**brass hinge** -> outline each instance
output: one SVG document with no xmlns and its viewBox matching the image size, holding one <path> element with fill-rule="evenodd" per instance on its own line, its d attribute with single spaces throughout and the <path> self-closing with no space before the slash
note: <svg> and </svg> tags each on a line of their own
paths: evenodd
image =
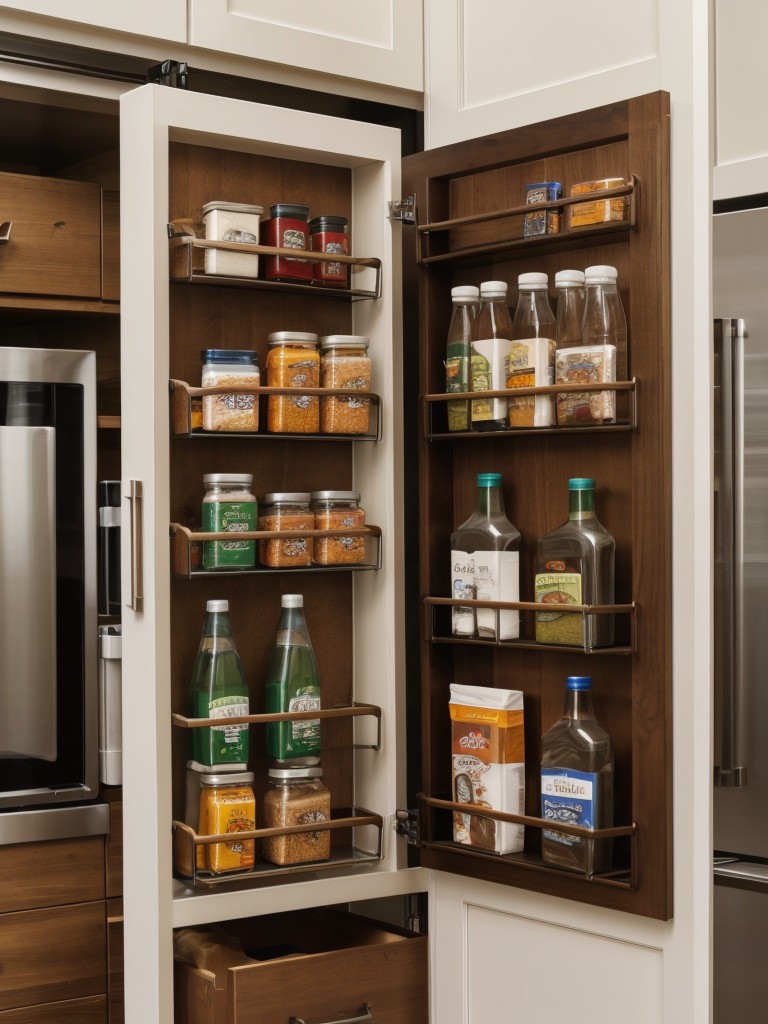
<svg viewBox="0 0 768 1024">
<path fill-rule="evenodd" d="M 416 196 L 413 194 L 399 200 L 388 202 L 389 213 L 388 215 L 391 220 L 398 220 L 407 224 L 416 224 Z"/>
<path fill-rule="evenodd" d="M 149 68 L 147 72 L 147 82 L 151 84 L 158 84 L 173 88 L 186 89 L 188 81 L 188 66 L 186 62 L 180 62 L 172 60 L 167 60 Z"/>
<path fill-rule="evenodd" d="M 407 841 L 410 845 L 418 845 L 419 841 L 419 813 L 418 809 L 398 809 L 395 813 L 395 818 L 393 826 L 397 834 L 406 837 Z"/>
</svg>

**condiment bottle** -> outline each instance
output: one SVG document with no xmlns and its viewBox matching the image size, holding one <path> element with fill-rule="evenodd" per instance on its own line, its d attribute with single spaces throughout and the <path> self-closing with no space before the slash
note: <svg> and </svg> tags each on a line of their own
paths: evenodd
<svg viewBox="0 0 768 1024">
<path fill-rule="evenodd" d="M 252 490 L 253 474 L 211 473 L 204 475 L 203 482 L 206 490 L 202 504 L 202 531 L 207 532 L 230 532 L 236 535 L 256 529 L 257 511 L 257 502 Z M 255 540 L 234 539 L 230 541 L 203 541 L 203 569 L 240 569 L 255 566 Z"/>
<path fill-rule="evenodd" d="M 479 299 L 479 289 L 474 286 L 458 286 L 451 289 L 452 307 L 452 314 L 447 337 L 445 367 L 446 393 L 457 392 L 466 392 L 470 390 L 470 358 L 473 322 L 477 314 Z M 447 418 L 449 431 L 467 431 L 471 428 L 470 410 L 468 400 L 447 402 Z"/>
<path fill-rule="evenodd" d="M 366 512 L 359 506 L 360 494 L 355 491 L 336 491 L 329 490 L 311 492 L 311 507 L 314 513 L 314 525 L 317 530 L 334 530 L 346 527 L 361 527 L 365 525 Z M 314 539 L 314 561 L 319 565 L 364 563 L 366 552 L 366 539 L 364 535 L 357 536 L 337 536 Z"/>
<path fill-rule="evenodd" d="M 270 787 L 263 799 L 264 822 L 266 828 L 281 828 L 329 821 L 331 817 L 331 805 L 330 794 L 322 781 L 322 769 L 317 766 L 269 769 Z M 267 860 L 280 865 L 327 860 L 330 855 L 330 830 L 325 829 L 264 838 L 261 844 L 262 855 Z"/>
<path fill-rule="evenodd" d="M 511 347 L 512 329 L 507 302 L 507 284 L 502 281 L 488 281 L 480 284 L 480 307 L 472 328 L 471 365 L 471 390 L 477 392 L 492 390 L 504 390 L 506 386 L 506 360 Z M 506 398 L 474 399 L 471 404 L 472 427 L 481 430 L 499 430 L 508 428 L 507 403 Z"/>
<path fill-rule="evenodd" d="M 615 541 L 595 515 L 594 480 L 590 478 L 571 478 L 569 482 L 569 520 L 537 541 L 535 601 L 547 606 L 547 612 L 536 612 L 536 640 L 541 643 L 580 647 L 589 650 L 595 647 L 612 646 L 614 637 L 614 615 L 566 613 L 567 605 L 610 605 L 614 603 Z"/>
<path fill-rule="evenodd" d="M 318 349 L 318 335 L 308 332 L 280 331 L 268 335 L 267 385 L 271 387 L 282 387 L 294 389 L 318 388 L 320 383 L 320 357 Z M 268 431 L 274 433 L 315 434 L 320 431 L 319 396 L 302 394 L 295 396 L 287 394 L 269 395 L 268 406 Z"/>
<path fill-rule="evenodd" d="M 301 204 L 278 203 L 270 206 L 270 218 L 261 222 L 260 233 L 261 244 L 267 246 L 308 251 L 310 247 L 308 218 L 309 214 L 309 207 Z M 269 280 L 288 281 L 311 283 L 313 276 L 313 265 L 308 260 L 280 255 L 265 255 L 264 260 L 264 277 Z"/>
<path fill-rule="evenodd" d="M 369 337 L 355 335 L 329 335 L 320 339 L 320 383 L 323 388 L 351 390 L 353 394 L 349 396 L 321 396 L 321 431 L 325 434 L 366 434 L 369 430 L 370 399 L 355 396 L 354 391 L 371 391 L 371 360 L 368 355 Z"/>
<path fill-rule="evenodd" d="M 477 477 L 477 495 L 475 512 L 451 535 L 451 597 L 457 599 L 466 598 L 489 601 L 519 601 L 519 557 L 521 534 L 506 516 L 501 488 L 502 476 L 497 473 L 480 473 Z M 505 610 L 458 605 L 452 607 L 452 631 L 454 636 L 487 638 L 505 640 L 519 638 L 519 612 L 513 609 Z"/>
<path fill-rule="evenodd" d="M 349 255 L 348 223 L 346 217 L 340 216 L 320 215 L 309 220 L 310 242 L 312 252 Z M 346 287 L 348 282 L 348 266 L 342 262 L 320 261 L 313 264 L 313 280 L 315 284 L 336 287 Z"/>
<path fill-rule="evenodd" d="M 556 341 L 558 350 L 582 344 L 582 332 L 585 297 L 585 275 L 583 271 L 567 269 L 557 272 L 555 276 L 555 286 L 557 299 L 556 310 Z"/>
<path fill-rule="evenodd" d="M 258 394 L 253 393 L 231 393 L 202 396 L 202 424 L 205 431 L 235 431 L 254 432 L 258 430 L 259 416 Z M 201 354 L 203 364 L 201 383 L 203 388 L 219 386 L 233 386 L 258 387 L 261 382 L 256 351 L 240 350 L 206 349 Z"/>
<path fill-rule="evenodd" d="M 567 678 L 564 714 L 544 735 L 541 742 L 541 814 L 544 819 L 564 826 L 568 824 L 594 829 L 607 828 L 613 826 L 613 797 L 614 751 L 611 737 L 595 718 L 592 701 L 592 678 L 587 676 L 571 676 Z M 546 827 L 542 833 L 542 854 L 545 862 L 555 867 L 579 871 L 589 878 L 610 868 L 612 859 L 612 839 L 595 840 Z"/>
<path fill-rule="evenodd" d="M 614 267 L 603 265 L 587 267 L 585 274 L 586 295 L 582 331 L 584 355 L 594 368 L 590 378 L 595 382 L 616 380 L 617 358 L 626 359 L 627 334 L 626 319 L 617 288 L 617 272 Z M 583 398 L 589 401 L 589 419 L 594 422 L 614 422 L 616 417 L 614 391 L 593 392 Z"/>
<path fill-rule="evenodd" d="M 253 831 L 256 827 L 256 806 L 252 785 L 254 777 L 252 771 L 202 774 L 201 780 L 198 835 L 212 835 Z M 251 869 L 256 861 L 255 840 L 234 838 L 230 841 L 204 845 L 204 866 L 214 874 L 220 874 Z"/>
<path fill-rule="evenodd" d="M 512 327 L 512 343 L 506 360 L 506 387 L 510 389 L 547 386 L 554 382 L 555 334 L 556 326 L 547 295 L 548 276 L 543 273 L 525 273 L 518 276 L 519 296 Z M 508 399 L 509 426 L 518 428 L 551 427 L 554 421 L 552 395 L 545 394 L 522 396 Z"/>
<path fill-rule="evenodd" d="M 265 683 L 266 709 L 268 714 L 321 710 L 321 696 L 319 674 L 303 611 L 303 595 L 286 593 L 282 598 L 282 608 L 275 639 L 270 650 Z M 306 763 L 306 758 L 319 758 L 321 746 L 320 719 L 303 719 L 269 723 L 266 727 L 266 745 L 269 756 L 284 764 Z"/>
<path fill-rule="evenodd" d="M 315 525 L 314 516 L 310 508 L 310 492 L 271 492 L 264 495 L 262 507 L 258 522 L 260 531 L 280 531 L 313 530 Z M 271 538 L 259 540 L 259 559 L 261 564 L 270 567 L 310 566 L 313 558 L 313 537 L 301 537 Z"/>
<path fill-rule="evenodd" d="M 226 724 L 227 719 L 249 715 L 249 692 L 240 658 L 236 647 L 229 615 L 229 606 L 227 600 L 209 600 L 206 605 L 206 615 L 199 647 L 193 668 L 189 691 L 190 717 L 221 720 L 223 724 L 192 729 L 192 757 L 198 763 L 209 766 L 230 765 L 234 763 L 247 763 L 249 752 L 249 724 Z"/>
</svg>

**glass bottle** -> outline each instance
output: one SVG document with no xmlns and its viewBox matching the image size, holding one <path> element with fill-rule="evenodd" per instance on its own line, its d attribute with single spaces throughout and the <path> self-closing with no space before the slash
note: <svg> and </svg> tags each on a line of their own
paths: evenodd
<svg viewBox="0 0 768 1024">
<path fill-rule="evenodd" d="M 472 328 L 471 365 L 471 390 L 478 392 L 492 390 L 504 390 L 506 386 L 506 360 L 511 346 L 512 329 L 507 302 L 507 283 L 500 281 L 488 281 L 480 284 L 480 307 Z M 472 428 L 482 430 L 502 430 L 507 428 L 507 400 L 502 398 L 472 400 L 471 405 Z"/>
<path fill-rule="evenodd" d="M 303 595 L 287 594 L 282 596 L 282 610 L 268 660 L 265 690 L 267 713 L 295 712 L 321 709 L 321 696 L 319 674 L 303 611 Z M 321 744 L 320 719 L 303 719 L 268 724 L 266 728 L 266 744 L 268 754 L 282 764 L 298 764 L 315 763 L 320 754 Z"/>
<path fill-rule="evenodd" d="M 585 297 L 585 274 L 581 271 L 568 269 L 555 273 L 555 284 L 557 299 L 556 330 L 557 350 L 582 344 L 582 334 Z"/>
<path fill-rule="evenodd" d="M 521 534 L 506 516 L 501 488 L 502 476 L 498 473 L 480 473 L 477 477 L 477 498 L 475 512 L 451 534 L 451 596 L 458 599 L 467 598 L 488 601 L 519 601 L 519 558 Z M 452 632 L 454 636 L 497 639 L 504 640 L 519 638 L 519 611 L 456 605 L 452 607 Z"/>
<path fill-rule="evenodd" d="M 241 661 L 236 647 L 229 615 L 228 600 L 209 600 L 206 605 L 206 614 L 199 648 L 193 668 L 189 692 L 190 716 L 200 718 L 225 719 L 249 715 L 249 693 Z M 211 766 L 226 764 L 246 767 L 249 753 L 249 725 L 245 724 L 224 724 L 192 729 L 192 758 L 202 765 Z"/>
<path fill-rule="evenodd" d="M 596 829 L 613 827 L 613 796 L 614 752 L 612 739 L 595 718 L 592 701 L 592 678 L 587 676 L 567 677 L 564 715 L 543 735 L 541 743 L 541 816 L 548 821 Z M 595 840 L 545 828 L 542 832 L 542 853 L 545 864 L 582 872 L 588 877 L 610 869 L 612 860 L 612 839 Z"/>
<path fill-rule="evenodd" d="M 586 295 L 582 331 L 584 352 L 590 355 L 594 369 L 591 378 L 596 381 L 616 381 L 617 358 L 626 359 L 627 337 L 626 319 L 617 287 L 617 271 L 613 266 L 597 265 L 585 269 L 585 280 Z M 598 422 L 614 422 L 616 418 L 616 396 L 614 391 L 592 392 L 589 399 L 592 420 Z"/>
<path fill-rule="evenodd" d="M 470 358 L 473 322 L 477 314 L 479 295 L 479 288 L 472 286 L 457 286 L 452 289 L 452 314 L 447 337 L 445 368 L 446 393 L 457 392 L 466 392 L 470 390 Z M 447 418 L 449 431 L 468 431 L 471 425 L 468 401 L 453 401 L 447 403 Z"/>
<path fill-rule="evenodd" d="M 554 367 L 556 322 L 549 303 L 547 291 L 548 277 L 543 273 L 525 273 L 518 276 L 519 295 L 512 327 L 513 343 L 507 356 L 505 385 L 508 389 L 546 386 L 554 383 Z M 553 410 L 552 395 L 524 395 L 508 400 L 509 426 L 517 428 L 548 427 L 553 425 Z"/>
<path fill-rule="evenodd" d="M 571 478 L 569 482 L 569 518 L 564 524 L 537 541 L 535 588 L 535 601 L 548 606 L 549 611 L 536 613 L 536 640 L 541 643 L 580 647 L 589 650 L 595 647 L 612 646 L 614 638 L 614 616 L 610 614 L 582 615 L 558 610 L 573 604 L 614 604 L 614 588 L 615 541 L 595 515 L 594 480 L 590 478 Z"/>
</svg>

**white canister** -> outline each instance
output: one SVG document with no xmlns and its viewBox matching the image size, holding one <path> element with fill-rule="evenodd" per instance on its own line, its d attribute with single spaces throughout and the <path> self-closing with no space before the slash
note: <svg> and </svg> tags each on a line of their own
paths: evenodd
<svg viewBox="0 0 768 1024">
<path fill-rule="evenodd" d="M 255 245 L 259 243 L 259 225 L 263 207 L 258 205 L 250 205 L 220 201 L 212 201 L 205 204 L 202 209 L 206 240 L 241 242 Z M 213 249 L 205 249 L 205 273 L 210 274 L 243 277 L 258 277 L 258 254 L 225 251 Z"/>
</svg>

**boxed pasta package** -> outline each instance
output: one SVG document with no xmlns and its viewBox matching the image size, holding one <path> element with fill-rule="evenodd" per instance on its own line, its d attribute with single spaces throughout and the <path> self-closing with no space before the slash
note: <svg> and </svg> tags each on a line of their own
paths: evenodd
<svg viewBox="0 0 768 1024">
<path fill-rule="evenodd" d="M 449 709 L 452 728 L 452 778 L 454 801 L 513 814 L 523 814 L 525 794 L 524 765 L 523 695 L 521 691 L 452 683 Z M 498 821 L 477 814 L 455 811 L 453 823 L 453 841 L 499 854 L 522 852 L 524 840 L 524 827 L 518 824 Z"/>
</svg>

